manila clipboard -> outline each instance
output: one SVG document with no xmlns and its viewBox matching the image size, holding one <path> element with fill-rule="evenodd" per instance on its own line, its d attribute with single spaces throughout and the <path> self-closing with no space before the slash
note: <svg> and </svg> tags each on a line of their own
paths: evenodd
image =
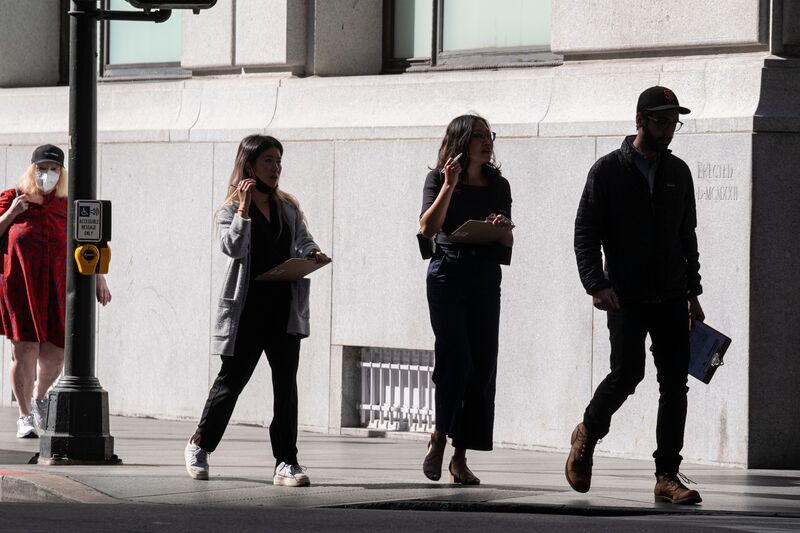
<svg viewBox="0 0 800 533">
<path fill-rule="evenodd" d="M 723 357 L 731 343 L 731 339 L 713 328 L 700 321 L 693 320 L 690 336 L 690 351 L 689 374 L 706 384 L 710 382 L 717 368 L 724 364 Z"/>
<path fill-rule="evenodd" d="M 447 240 L 452 243 L 481 244 L 490 244 L 499 240 L 513 228 L 511 227 L 504 227 L 492 224 L 491 222 L 475 220 L 468 220 L 457 229 L 452 232 L 448 235 Z"/>
<path fill-rule="evenodd" d="M 317 263 L 314 259 L 306 258 L 290 258 L 287 261 L 256 277 L 255 280 L 260 281 L 291 281 L 298 280 L 315 271 L 329 263 Z"/>
</svg>

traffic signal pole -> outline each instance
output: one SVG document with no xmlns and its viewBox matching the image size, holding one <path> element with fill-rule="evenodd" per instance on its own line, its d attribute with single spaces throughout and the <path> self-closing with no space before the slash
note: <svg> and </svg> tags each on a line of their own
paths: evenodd
<svg viewBox="0 0 800 533">
<path fill-rule="evenodd" d="M 75 232 L 75 200 L 96 200 L 97 120 L 96 82 L 97 68 L 97 24 L 100 19 L 142 20 L 161 22 L 169 18 L 171 11 L 135 12 L 101 11 L 97 9 L 97 0 L 72 0 L 70 13 L 69 106 L 69 164 L 70 176 L 68 196 L 64 374 L 48 396 L 50 401 L 45 421 L 45 429 L 40 438 L 39 464 L 113 464 L 122 462 L 114 453 L 114 438 L 110 435 L 108 397 L 95 374 L 95 276 L 79 273 L 74 256 L 77 243 Z"/>
<path fill-rule="evenodd" d="M 97 37 L 96 0 L 72 0 L 70 15 L 69 164 L 70 174 L 67 215 L 67 261 L 64 374 L 49 395 L 49 405 L 44 431 L 40 438 L 40 464 L 116 463 L 121 461 L 114 454 L 113 439 L 109 431 L 108 396 L 95 375 L 95 277 L 79 274 L 73 256 L 75 248 L 74 219 L 74 204 L 76 199 L 96 199 L 96 73 Z"/>
<path fill-rule="evenodd" d="M 67 251 L 64 374 L 48 396 L 49 406 L 40 440 L 39 464 L 117 464 L 122 462 L 114 453 L 114 440 L 109 431 L 108 395 L 95 375 L 95 289 L 94 266 L 97 260 L 97 247 L 80 244 L 99 240 L 84 234 L 88 227 L 78 223 L 86 215 L 76 213 L 76 201 L 83 201 L 82 205 L 100 205 L 108 202 L 96 202 L 97 118 L 97 25 L 99 20 L 115 20 L 163 22 L 170 18 L 171 9 L 190 9 L 196 13 L 214 6 L 217 0 L 192 1 L 188 0 L 127 0 L 144 11 L 114 11 L 98 9 L 98 0 L 70 0 L 69 115 L 69 167 L 71 176 L 68 186 Z M 110 224 L 104 224 L 103 232 L 110 234 Z M 86 270 L 87 261 L 92 268 Z"/>
</svg>

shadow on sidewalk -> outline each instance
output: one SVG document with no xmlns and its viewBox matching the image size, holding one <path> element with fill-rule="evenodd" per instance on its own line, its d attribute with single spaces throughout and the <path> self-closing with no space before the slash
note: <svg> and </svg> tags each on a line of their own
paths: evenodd
<svg viewBox="0 0 800 533">
<path fill-rule="evenodd" d="M 10 465 L 17 464 L 31 464 L 31 460 L 36 456 L 29 451 L 23 451 L 0 449 L 0 464 Z"/>
</svg>

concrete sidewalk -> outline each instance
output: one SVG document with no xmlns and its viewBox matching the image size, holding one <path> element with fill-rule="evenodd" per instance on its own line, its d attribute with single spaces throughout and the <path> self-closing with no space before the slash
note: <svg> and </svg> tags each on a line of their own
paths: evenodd
<svg viewBox="0 0 800 533">
<path fill-rule="evenodd" d="M 301 508 L 329 506 L 359 508 L 463 510 L 599 515 L 629 515 L 662 513 L 735 514 L 800 518 L 800 471 L 748 470 L 685 464 L 682 471 L 695 481 L 704 500 L 701 505 L 687 507 L 653 502 L 654 479 L 652 462 L 596 457 L 591 493 L 581 495 L 569 489 L 563 474 L 565 454 L 506 449 L 469 453 L 470 468 L 483 480 L 479 488 L 449 485 L 446 473 L 438 484 L 427 480 L 420 471 L 426 437 L 378 438 L 301 433 L 299 441 L 300 460 L 307 468 L 313 486 L 305 488 L 274 487 L 271 483 L 273 464 L 266 427 L 230 426 L 217 452 L 211 455 L 211 480 L 198 482 L 187 477 L 181 453 L 196 424 L 192 423 L 112 416 L 110 429 L 115 439 L 115 452 L 124 463 L 117 466 L 47 466 L 26 464 L 38 450 L 38 439 L 15 439 L 16 408 L 1 408 L 0 413 L 0 501 L 49 501 L 99 503 L 137 502 L 175 504 L 270 506 Z"/>
</svg>

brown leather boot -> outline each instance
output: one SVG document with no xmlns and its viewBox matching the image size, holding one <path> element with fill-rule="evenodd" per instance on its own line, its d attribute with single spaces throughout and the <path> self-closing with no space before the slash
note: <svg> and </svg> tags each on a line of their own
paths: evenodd
<svg viewBox="0 0 800 533">
<path fill-rule="evenodd" d="M 593 462 L 593 454 L 597 439 L 590 436 L 588 430 L 584 424 L 580 422 L 573 432 L 571 438 L 571 449 L 566 463 L 565 470 L 567 480 L 569 484 L 575 491 L 583 493 L 588 492 L 590 488 Z"/>
<path fill-rule="evenodd" d="M 662 474 L 656 473 L 655 475 L 657 480 L 654 491 L 656 502 L 664 502 L 676 504 L 693 504 L 703 502 L 698 491 L 687 488 L 681 481 L 681 476 L 689 482 L 692 481 L 678 473 L 666 473 Z"/>
</svg>

